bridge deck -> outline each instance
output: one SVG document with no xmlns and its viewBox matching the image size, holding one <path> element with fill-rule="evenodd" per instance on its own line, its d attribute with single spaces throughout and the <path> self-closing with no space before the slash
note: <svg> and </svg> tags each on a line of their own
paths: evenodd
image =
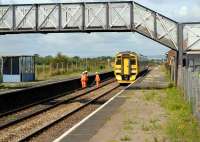
<svg viewBox="0 0 200 142">
<path fill-rule="evenodd" d="M 63 32 L 126 32 L 137 32 L 166 46 L 175 50 L 179 49 L 178 48 L 178 36 L 177 38 L 178 23 L 177 22 L 158 13 L 135 2 L 131 1 L 121 1 L 117 2 L 93 2 L 71 3 L 32 4 L 3 5 L 0 5 L 0 34 L 6 34 L 29 33 L 50 33 L 54 32 L 58 33 Z"/>
</svg>

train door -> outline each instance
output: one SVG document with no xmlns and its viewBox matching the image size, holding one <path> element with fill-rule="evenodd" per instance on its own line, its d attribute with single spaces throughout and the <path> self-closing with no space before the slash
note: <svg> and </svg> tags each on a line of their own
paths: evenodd
<svg viewBox="0 0 200 142">
<path fill-rule="evenodd" d="M 130 62 L 129 58 L 123 58 L 123 63 L 124 75 L 129 75 L 130 73 Z"/>
</svg>

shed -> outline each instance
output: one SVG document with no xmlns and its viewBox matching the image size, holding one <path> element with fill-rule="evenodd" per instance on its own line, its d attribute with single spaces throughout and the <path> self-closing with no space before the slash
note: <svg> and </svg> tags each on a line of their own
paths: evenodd
<svg viewBox="0 0 200 142">
<path fill-rule="evenodd" d="M 22 55 L 20 56 L 4 56 L 2 57 L 3 61 L 3 82 L 23 82 L 34 81 L 35 79 L 35 57 L 33 56 L 26 56 Z"/>
</svg>

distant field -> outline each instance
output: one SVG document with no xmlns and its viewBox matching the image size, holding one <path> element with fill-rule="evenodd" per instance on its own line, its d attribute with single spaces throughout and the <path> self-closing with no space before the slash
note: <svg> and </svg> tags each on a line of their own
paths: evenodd
<svg viewBox="0 0 200 142">
<path fill-rule="evenodd" d="M 69 66 L 64 65 L 60 66 L 44 65 L 37 65 L 36 68 L 36 79 L 39 80 L 46 80 L 48 79 L 57 77 L 65 75 L 64 76 L 69 76 L 80 75 L 82 72 L 86 70 L 91 73 L 99 72 L 108 71 L 112 70 L 112 68 L 107 66 L 106 64 L 105 64 L 100 66 L 92 65 L 88 65 L 87 69 L 83 66 L 67 65 Z"/>
</svg>

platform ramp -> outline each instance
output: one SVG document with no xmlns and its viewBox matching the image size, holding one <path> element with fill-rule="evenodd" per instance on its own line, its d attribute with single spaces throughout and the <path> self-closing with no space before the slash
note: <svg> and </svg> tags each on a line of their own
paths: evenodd
<svg viewBox="0 0 200 142">
<path fill-rule="evenodd" d="M 137 82 L 132 85 L 129 89 L 151 89 L 149 90 L 156 89 L 165 89 L 172 86 L 172 85 L 169 80 L 168 80 L 164 71 L 161 66 L 157 66 L 159 67 L 155 67 L 151 68 L 148 73 L 145 74 L 147 75 L 140 77 L 142 78 L 139 78 Z"/>
</svg>

